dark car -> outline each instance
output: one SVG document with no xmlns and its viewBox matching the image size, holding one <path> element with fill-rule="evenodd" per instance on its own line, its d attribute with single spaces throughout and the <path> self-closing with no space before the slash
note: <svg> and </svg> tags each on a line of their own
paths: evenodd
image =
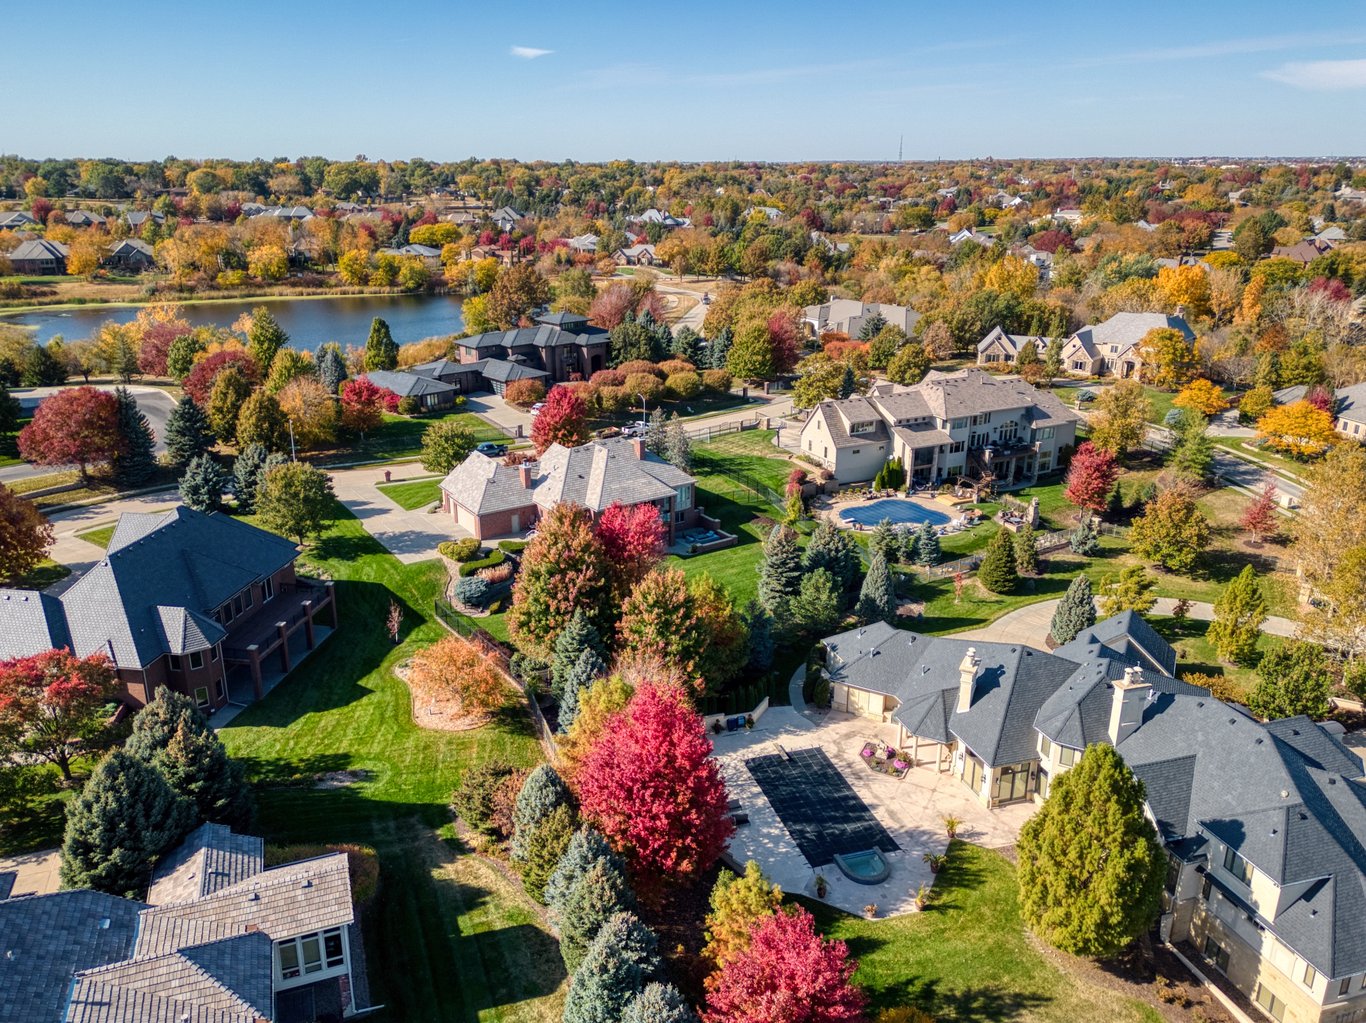
<svg viewBox="0 0 1366 1023">
<path fill-rule="evenodd" d="M 481 454 L 491 458 L 500 457 L 507 454 L 508 450 L 507 445 L 493 442 L 484 442 L 477 445 L 475 450 Z"/>
</svg>

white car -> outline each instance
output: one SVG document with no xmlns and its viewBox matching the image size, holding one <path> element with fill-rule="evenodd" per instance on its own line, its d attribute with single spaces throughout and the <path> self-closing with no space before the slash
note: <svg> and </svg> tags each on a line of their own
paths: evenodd
<svg viewBox="0 0 1366 1023">
<path fill-rule="evenodd" d="M 537 402 L 530 409 L 530 414 L 534 417 L 540 413 L 545 408 L 545 402 Z"/>
<path fill-rule="evenodd" d="M 648 430 L 648 424 L 644 422 L 633 422 L 622 427 L 621 432 L 621 436 L 630 438 L 641 436 L 645 436 Z"/>
</svg>

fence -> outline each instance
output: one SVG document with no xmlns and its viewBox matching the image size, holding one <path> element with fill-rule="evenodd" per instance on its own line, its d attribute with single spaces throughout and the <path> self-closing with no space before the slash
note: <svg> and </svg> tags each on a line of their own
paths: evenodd
<svg viewBox="0 0 1366 1023">
<path fill-rule="evenodd" d="M 714 474 L 741 488 L 751 492 L 762 498 L 779 510 L 785 509 L 786 498 L 770 488 L 755 476 L 743 470 L 730 468 Z"/>
<path fill-rule="evenodd" d="M 760 420 L 756 417 L 755 419 L 736 422 L 723 423 L 712 426 L 705 425 L 685 430 L 688 439 L 706 442 L 725 434 L 745 432 L 759 428 Z"/>
<path fill-rule="evenodd" d="M 926 567 L 925 572 L 928 578 L 937 579 L 955 576 L 960 573 L 968 574 L 978 569 L 985 553 L 971 555 L 954 561 Z M 1038 552 L 1043 553 L 1059 549 L 1069 542 L 1072 530 L 1059 530 L 1050 532 L 1035 534 L 1035 547 Z M 1098 529 L 1105 524 L 1097 523 Z"/>
</svg>

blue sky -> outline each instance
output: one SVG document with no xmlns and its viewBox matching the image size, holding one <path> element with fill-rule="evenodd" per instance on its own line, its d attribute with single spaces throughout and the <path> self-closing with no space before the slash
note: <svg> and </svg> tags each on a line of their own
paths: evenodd
<svg viewBox="0 0 1366 1023">
<path fill-rule="evenodd" d="M 469 156 L 533 159 L 892 159 L 903 134 L 906 158 L 1224 154 L 1350 155 L 1366 150 L 1366 6 L 1357 0 L 1206 2 L 985 3 L 733 0 L 651 4 L 575 0 L 466 3 L 461 0 L 259 2 L 67 0 L 50 4 L 15 4 L 6 16 L 6 38 L 32 44 L 6 47 L 5 81 L 43 83 L 28 95 L 9 87 L 0 115 L 0 147 L 29 156 L 206 157 L 299 156 L 456 159 Z"/>
</svg>

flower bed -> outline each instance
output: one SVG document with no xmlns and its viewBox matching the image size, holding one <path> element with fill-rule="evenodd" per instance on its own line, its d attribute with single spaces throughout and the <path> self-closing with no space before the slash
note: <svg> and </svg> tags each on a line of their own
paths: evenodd
<svg viewBox="0 0 1366 1023">
<path fill-rule="evenodd" d="M 910 759 L 901 752 L 878 742 L 869 741 L 865 743 L 860 755 L 863 762 L 873 770 L 898 779 L 903 778 L 911 766 Z"/>
</svg>

